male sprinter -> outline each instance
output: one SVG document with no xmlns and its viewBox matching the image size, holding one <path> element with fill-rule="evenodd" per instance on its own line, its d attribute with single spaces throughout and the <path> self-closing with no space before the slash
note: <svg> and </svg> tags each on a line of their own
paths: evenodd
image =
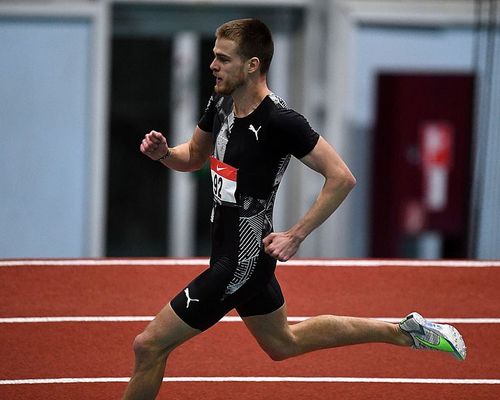
<svg viewBox="0 0 500 400">
<path fill-rule="evenodd" d="M 268 27 L 254 18 L 227 22 L 217 29 L 214 50 L 214 59 L 210 66 L 215 78 L 215 91 L 190 140 L 172 148 L 161 133 L 152 131 L 146 135 L 140 146 L 142 152 L 167 167 L 179 171 L 191 171 L 201 168 L 209 159 L 213 183 L 212 246 L 209 268 L 187 285 L 159 313 L 134 342 L 135 368 L 124 399 L 154 399 L 160 388 L 168 356 L 176 347 L 212 326 L 231 310 L 236 309 L 249 330 L 266 353 L 274 360 L 282 360 L 315 350 L 362 343 L 381 342 L 396 345 L 443 350 L 465 359 L 465 345 L 458 331 L 451 326 L 430 323 L 416 313 L 409 314 L 399 325 L 371 319 L 334 316 L 318 316 L 293 325 L 288 325 L 285 301 L 274 273 L 277 260 L 287 261 L 296 253 L 302 241 L 335 211 L 355 184 L 355 179 L 346 165 L 333 148 L 311 128 L 303 116 L 285 106 L 285 102 L 268 89 L 266 78 L 273 54 L 273 41 Z M 273 232 L 272 215 L 274 201 L 279 184 L 292 155 L 324 177 L 325 181 L 314 204 L 298 222 L 285 232 Z"/>
</svg>

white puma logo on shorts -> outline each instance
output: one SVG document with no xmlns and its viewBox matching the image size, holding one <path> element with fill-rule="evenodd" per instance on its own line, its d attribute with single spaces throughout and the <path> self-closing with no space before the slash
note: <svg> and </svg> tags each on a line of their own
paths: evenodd
<svg viewBox="0 0 500 400">
<path fill-rule="evenodd" d="M 189 292 L 189 288 L 186 288 L 184 291 L 185 294 L 187 298 L 187 302 L 186 309 L 189 308 L 190 303 L 193 302 L 200 302 L 200 299 L 190 298 Z"/>
</svg>

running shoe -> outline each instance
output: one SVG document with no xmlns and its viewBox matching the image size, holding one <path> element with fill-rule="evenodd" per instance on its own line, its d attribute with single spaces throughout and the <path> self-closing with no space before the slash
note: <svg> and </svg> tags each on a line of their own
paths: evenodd
<svg viewBox="0 0 500 400">
<path fill-rule="evenodd" d="M 414 342 L 412 347 L 419 349 L 429 349 L 442 351 L 451 353 L 460 360 L 465 360 L 466 356 L 466 347 L 463 339 L 457 329 L 450 325 L 433 323 L 423 318 L 420 314 L 413 312 L 399 323 L 400 329 L 410 335 Z"/>
</svg>

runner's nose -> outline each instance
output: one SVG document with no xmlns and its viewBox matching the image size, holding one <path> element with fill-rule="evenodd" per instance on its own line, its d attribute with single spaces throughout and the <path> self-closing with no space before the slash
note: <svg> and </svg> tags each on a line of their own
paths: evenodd
<svg viewBox="0 0 500 400">
<path fill-rule="evenodd" d="M 214 58 L 210 65 L 210 69 L 213 71 L 215 71 L 217 68 L 216 58 Z"/>
</svg>

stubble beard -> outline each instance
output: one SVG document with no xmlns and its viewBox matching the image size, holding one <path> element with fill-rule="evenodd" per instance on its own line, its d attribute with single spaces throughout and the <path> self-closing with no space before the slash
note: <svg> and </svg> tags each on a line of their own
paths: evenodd
<svg viewBox="0 0 500 400">
<path fill-rule="evenodd" d="M 245 82 L 244 78 L 240 77 L 239 79 L 231 81 L 229 81 L 222 87 L 216 84 L 214 87 L 214 91 L 218 94 L 226 96 L 231 95 L 233 94 L 235 90 L 243 86 L 244 86 Z"/>
</svg>

